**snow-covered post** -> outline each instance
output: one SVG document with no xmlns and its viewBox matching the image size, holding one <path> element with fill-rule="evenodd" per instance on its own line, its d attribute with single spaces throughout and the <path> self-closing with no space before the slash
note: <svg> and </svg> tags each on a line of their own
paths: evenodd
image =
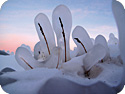
<svg viewBox="0 0 125 94">
<path fill-rule="evenodd" d="M 57 42 L 58 46 L 62 48 L 63 52 L 62 55 L 63 53 L 63 62 L 65 62 L 69 60 L 70 60 L 70 55 L 69 51 L 70 53 L 69 42 L 70 35 L 72 24 L 72 18 L 70 10 L 65 6 L 64 5 L 61 5 L 57 6 L 54 10 L 52 15 L 52 19 L 53 27 L 57 37 Z"/>
</svg>

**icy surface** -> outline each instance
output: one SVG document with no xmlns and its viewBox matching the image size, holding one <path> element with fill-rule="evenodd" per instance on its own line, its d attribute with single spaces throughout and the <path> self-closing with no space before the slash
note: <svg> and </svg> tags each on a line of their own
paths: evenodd
<svg viewBox="0 0 125 94">
<path fill-rule="evenodd" d="M 96 44 L 98 45 L 94 45 L 94 46 L 86 55 L 83 61 L 84 63 L 84 65 L 85 71 L 89 71 L 93 65 L 94 65 L 100 61 L 100 60 L 104 58 L 106 54 L 106 50 L 105 49 L 101 44 Z"/>
<path fill-rule="evenodd" d="M 119 45 L 114 44 L 110 45 L 112 44 L 108 44 L 110 56 L 112 57 L 116 57 L 120 55 Z"/>
<path fill-rule="evenodd" d="M 95 46 L 96 44 L 100 44 L 105 48 L 106 52 L 106 57 L 105 55 L 104 60 L 107 60 L 110 56 L 108 45 L 106 40 L 104 36 L 100 35 L 98 35 L 95 39 Z"/>
<path fill-rule="evenodd" d="M 77 46 L 79 51 L 78 50 L 79 55 L 83 55 L 81 54 L 85 53 L 85 51 L 81 44 L 77 42 L 74 38 L 77 38 L 82 42 L 88 52 L 93 46 L 93 44 L 88 34 L 84 28 L 80 26 L 79 26 L 75 27 L 75 29 L 73 31 L 72 35 L 73 39 Z"/>
<path fill-rule="evenodd" d="M 41 62 L 40 64 L 37 60 L 36 61 L 32 55 L 26 48 L 22 47 L 18 47 L 16 51 L 15 57 L 20 66 L 21 66 L 25 69 L 28 70 L 32 68 L 41 67 L 43 66 Z M 29 65 L 29 66 L 26 64 L 27 62 Z"/>
<path fill-rule="evenodd" d="M 91 38 L 91 40 L 94 46 L 95 42 L 94 38 Z"/>
<path fill-rule="evenodd" d="M 23 44 L 19 47 L 23 47 L 30 51 L 33 56 L 33 51 L 32 53 L 30 46 Z"/>
<path fill-rule="evenodd" d="M 71 49 L 70 51 L 70 55 L 71 59 L 77 56 L 78 54 L 78 48 L 76 46 L 73 51 Z"/>
<path fill-rule="evenodd" d="M 116 22 L 118 29 L 119 35 L 120 49 L 121 54 L 122 58 L 124 61 L 125 63 L 125 46 L 124 42 L 125 36 L 124 37 L 125 33 L 124 31 L 125 29 L 125 10 L 123 6 L 120 2 L 114 0 L 112 3 L 112 8 L 113 12 Z"/>
<path fill-rule="evenodd" d="M 41 13 L 37 15 L 35 19 L 35 24 L 38 35 L 40 40 L 41 50 L 45 52 L 44 53 L 48 56 L 49 55 L 46 43 L 44 37 L 41 32 L 40 29 L 39 24 L 38 26 L 38 22 L 41 26 L 43 30 L 45 36 L 48 43 L 49 48 L 50 50 L 50 54 L 52 50 L 56 45 L 55 42 L 55 38 L 54 33 L 52 27 L 48 18 L 45 14 Z"/>
<path fill-rule="evenodd" d="M 43 61 L 47 59 L 48 55 L 47 53 L 46 55 L 46 50 L 41 49 L 44 47 L 41 48 L 41 45 L 39 41 L 35 46 L 34 49 L 34 57 L 36 60 L 40 60 Z M 46 46 L 45 44 L 44 46 Z"/>
<path fill-rule="evenodd" d="M 118 45 L 119 41 L 118 40 L 114 35 L 113 33 L 110 33 L 109 37 L 108 44 L 112 45 L 116 44 L 114 45 Z"/>
<path fill-rule="evenodd" d="M 50 68 L 56 68 L 60 67 L 60 66 L 62 62 L 62 49 L 59 47 L 54 47 L 52 51 L 52 53 L 49 58 L 45 61 L 41 62 L 42 64 L 43 62 L 43 67 Z"/>
<path fill-rule="evenodd" d="M 62 32 L 62 30 L 60 22 L 59 17 L 61 18 L 65 34 L 66 42 L 66 50 L 67 60 L 70 60 L 70 56 L 69 41 L 70 35 L 72 24 L 72 18 L 70 10 L 65 6 L 64 5 L 61 5 L 57 6 L 54 10 L 52 15 L 52 19 L 53 27 L 57 37 L 57 45 L 63 49 L 63 62 L 65 59 L 65 53 L 64 40 Z"/>
<path fill-rule="evenodd" d="M 115 0 L 112 2 L 112 9 L 115 19 L 118 29 L 119 36 L 119 40 L 120 52 L 124 65 L 124 75 L 123 73 L 124 77 L 125 79 L 125 45 L 124 40 L 125 42 L 125 35 L 124 37 L 125 33 L 125 10 L 122 4 L 119 2 Z M 125 81 L 124 79 L 124 83 L 125 85 Z"/>
</svg>

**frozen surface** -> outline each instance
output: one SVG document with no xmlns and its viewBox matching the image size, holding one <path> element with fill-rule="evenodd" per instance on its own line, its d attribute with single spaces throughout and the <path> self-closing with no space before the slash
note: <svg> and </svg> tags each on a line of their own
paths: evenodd
<svg viewBox="0 0 125 94">
<path fill-rule="evenodd" d="M 114 45 L 117 45 L 119 44 L 119 40 L 115 37 L 113 33 L 110 33 L 109 37 L 108 44 L 112 45 L 116 44 Z"/>
<path fill-rule="evenodd" d="M 86 55 L 83 61 L 84 63 L 85 70 L 88 71 L 90 70 L 92 66 L 99 62 L 100 60 L 104 58 L 106 54 L 106 50 L 105 49 L 102 45 L 98 44 L 96 45 L 94 45 L 94 46 Z"/>
<path fill-rule="evenodd" d="M 38 23 L 40 24 L 43 30 L 45 36 L 48 43 L 49 49 L 51 54 L 52 49 L 56 46 L 55 42 L 55 38 L 54 33 L 52 27 L 48 18 L 45 14 L 41 13 L 39 14 L 35 17 L 35 24 L 38 35 L 40 40 L 41 50 L 44 51 L 44 55 L 45 53 L 48 57 L 49 54 L 45 40 L 43 35 L 42 34 L 39 26 Z"/>
<path fill-rule="evenodd" d="M 32 55 L 30 52 L 30 51 L 23 47 L 18 47 L 16 51 L 15 57 L 20 66 L 21 66 L 25 69 L 27 70 L 38 67 L 42 67 L 43 66 L 42 63 L 38 62 Z"/>
<path fill-rule="evenodd" d="M 78 51 L 79 55 L 83 55 L 81 54 L 85 53 L 85 51 L 81 44 L 77 42 L 74 38 L 77 38 L 82 42 L 88 52 L 93 46 L 93 44 L 88 34 L 84 28 L 80 26 L 79 26 L 75 27 L 75 29 L 73 31 L 72 35 L 73 39 L 77 46 L 78 47 Z"/>
<path fill-rule="evenodd" d="M 69 41 L 70 35 L 72 24 L 72 18 L 70 10 L 65 6 L 64 5 L 60 5 L 58 6 L 54 9 L 52 16 L 52 19 L 53 27 L 57 37 L 57 45 L 63 49 L 63 62 L 65 59 L 65 53 L 64 40 L 62 32 L 62 30 L 59 18 L 60 17 L 63 25 L 66 41 L 66 50 L 67 60 L 70 60 L 70 56 Z"/>
<path fill-rule="evenodd" d="M 32 53 L 30 46 L 23 44 L 19 47 L 23 47 L 30 51 L 33 56 L 33 51 Z"/>
<path fill-rule="evenodd" d="M 104 36 L 100 35 L 98 35 L 95 39 L 95 46 L 97 44 L 101 44 L 105 49 L 106 50 L 106 54 L 104 58 L 104 60 L 107 60 L 110 56 L 108 45 L 106 40 Z"/>
<path fill-rule="evenodd" d="M 115 0 L 112 2 L 112 9 L 115 19 L 118 29 L 119 36 L 119 40 L 120 52 L 124 65 L 124 75 L 123 73 L 125 79 L 125 45 L 124 41 L 125 43 L 125 10 L 122 4 L 119 2 Z M 124 79 L 124 84 L 125 82 L 125 81 Z"/>
<path fill-rule="evenodd" d="M 46 60 L 48 56 L 49 55 L 45 53 L 46 51 L 47 50 L 42 50 L 41 47 L 41 45 L 39 41 L 35 46 L 34 49 L 34 58 L 37 60 L 41 59 L 39 60 L 43 61 Z M 44 46 L 46 46 L 45 44 Z"/>
<path fill-rule="evenodd" d="M 71 49 L 70 51 L 70 55 L 71 59 L 77 56 L 78 54 L 78 48 L 76 46 L 73 51 Z"/>
<path fill-rule="evenodd" d="M 112 44 L 108 44 L 110 56 L 112 57 L 116 57 L 120 55 L 120 52 L 119 45 L 114 44 L 110 45 Z"/>
</svg>

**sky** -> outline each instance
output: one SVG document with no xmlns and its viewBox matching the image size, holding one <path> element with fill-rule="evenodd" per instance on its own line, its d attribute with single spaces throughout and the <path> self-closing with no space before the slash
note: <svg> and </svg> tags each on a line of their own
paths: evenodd
<svg viewBox="0 0 125 94">
<path fill-rule="evenodd" d="M 108 41 L 109 37 L 108 39 L 110 33 L 114 33 L 115 36 L 118 37 L 118 34 L 116 24 L 113 16 L 111 7 L 112 1 L 113 0 L 8 0 L 2 7 L 2 8 L 0 11 L 0 50 L 3 50 L 13 52 L 11 51 L 15 52 L 17 48 L 23 44 L 29 45 L 31 47 L 32 51 L 35 45 L 39 40 L 36 29 L 35 28 L 34 19 L 37 14 L 42 13 L 46 14 L 48 17 L 51 23 L 52 23 L 52 13 L 55 7 L 61 4 L 63 4 L 67 6 L 71 11 L 72 15 L 72 30 L 78 25 L 79 25 L 86 29 L 91 38 L 95 38 L 96 36 L 100 34 L 103 35 Z M 70 47 L 73 51 L 73 49 L 75 45 L 73 41 L 71 36 L 70 43 Z"/>
</svg>

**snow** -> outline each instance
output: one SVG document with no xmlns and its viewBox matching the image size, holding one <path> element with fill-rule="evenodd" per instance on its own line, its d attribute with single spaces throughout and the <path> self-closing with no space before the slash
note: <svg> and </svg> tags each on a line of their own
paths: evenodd
<svg viewBox="0 0 125 94">
<path fill-rule="evenodd" d="M 73 31 L 72 35 L 73 39 L 76 44 L 78 48 L 78 55 L 81 55 L 85 53 L 85 51 L 81 44 L 77 42 L 74 38 L 77 38 L 82 42 L 88 52 L 93 46 L 93 44 L 87 32 L 84 28 L 80 26 L 76 26 L 74 30 Z"/>
<path fill-rule="evenodd" d="M 57 45 L 63 49 L 63 61 L 65 61 L 65 55 L 64 51 L 65 53 L 64 49 L 65 51 L 64 42 L 64 38 L 63 38 L 61 25 L 59 19 L 60 16 L 62 22 L 65 34 L 66 42 L 66 50 L 67 60 L 70 60 L 70 56 L 69 41 L 70 35 L 72 24 L 72 16 L 70 10 L 64 5 L 60 5 L 58 6 L 54 9 L 54 10 L 52 14 L 52 18 L 53 28 L 56 34 L 57 38 Z"/>
<path fill-rule="evenodd" d="M 75 57 L 73 58 L 69 61 L 65 63 L 63 63 L 61 67 L 62 71 L 64 71 L 66 73 L 74 74 L 72 73 L 79 74 L 83 74 L 84 73 L 83 66 L 83 60 L 85 56 L 86 55 L 82 55 L 82 56 Z"/>
<path fill-rule="evenodd" d="M 121 79 L 122 72 L 122 68 L 117 66 L 114 64 L 109 65 L 105 63 L 101 63 L 97 66 L 103 68 L 103 70 L 100 74 L 100 75 L 95 78 L 88 79 L 88 78 L 77 76 L 79 75 L 70 75 L 66 73 L 63 73 L 63 71 L 56 69 L 40 68 L 38 68 L 26 71 L 14 72 L 10 72 L 2 75 L 1 77 L 5 77 L 6 78 L 8 77 L 13 79 L 17 79 L 17 81 L 15 83 L 9 84 L 5 86 L 3 86 L 3 88 L 6 92 L 10 92 L 10 94 L 20 94 L 24 93 L 33 94 L 38 94 L 35 92 L 37 92 L 43 88 L 40 87 L 44 87 L 45 83 L 50 79 L 55 77 L 58 78 L 63 78 L 68 80 L 79 85 L 86 86 L 90 86 L 97 83 L 97 82 L 101 81 L 103 85 L 105 83 L 111 87 L 115 88 L 115 90 L 118 90 L 122 88 L 118 86 L 120 84 L 119 80 Z M 68 83 L 67 85 L 69 85 Z M 56 88 L 58 88 L 57 86 Z M 93 92 L 92 90 L 91 92 Z"/>
<path fill-rule="evenodd" d="M 5 69 L 3 68 L 9 67 L 16 70 L 16 71 L 20 71 L 24 70 L 17 62 L 15 59 L 15 55 L 7 55 L 9 56 L 0 55 L 0 70 Z"/>
</svg>

